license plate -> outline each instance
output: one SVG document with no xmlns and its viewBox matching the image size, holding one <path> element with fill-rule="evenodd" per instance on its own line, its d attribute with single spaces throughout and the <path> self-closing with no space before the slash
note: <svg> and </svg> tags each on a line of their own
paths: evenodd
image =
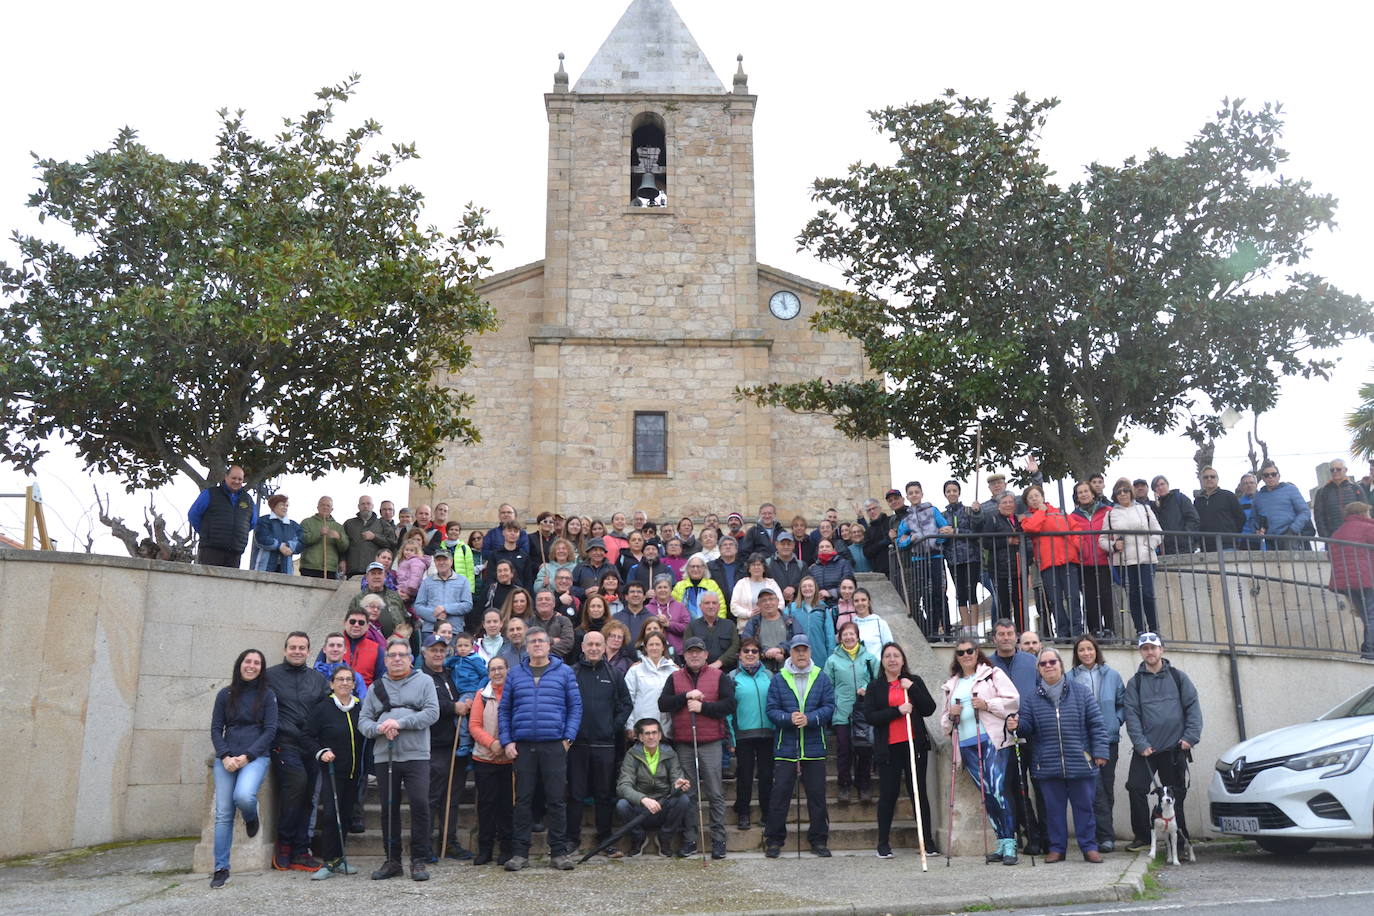
<svg viewBox="0 0 1374 916">
<path fill-rule="evenodd" d="M 1219 818 L 1221 832 L 1229 834 L 1256 834 L 1260 831 L 1259 818 L 1249 817 L 1224 817 Z"/>
</svg>

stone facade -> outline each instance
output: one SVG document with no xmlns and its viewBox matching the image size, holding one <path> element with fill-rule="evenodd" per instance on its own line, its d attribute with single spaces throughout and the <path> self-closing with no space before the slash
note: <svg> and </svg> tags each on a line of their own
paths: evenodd
<svg viewBox="0 0 1374 916">
<path fill-rule="evenodd" d="M 816 517 L 826 508 L 881 494 L 891 483 L 886 441 L 850 442 L 834 430 L 831 418 L 763 408 L 734 399 L 735 386 L 813 379 L 857 379 L 870 373 L 857 342 L 814 333 L 806 323 L 824 287 L 756 262 L 752 129 L 756 102 L 740 73 L 727 93 L 666 0 L 635 0 L 573 91 L 561 70 L 545 100 L 549 123 L 546 258 L 489 279 L 483 291 L 502 319 L 501 329 L 476 341 L 474 363 L 454 385 L 476 397 L 472 415 L 484 440 L 472 448 L 452 448 L 436 471 L 434 489 L 412 488 L 411 503 L 446 501 L 467 527 L 492 523 L 498 502 L 512 502 L 526 519 L 542 508 L 597 516 L 616 508 L 644 508 L 655 519 L 738 510 L 749 516 L 766 499 L 778 504 L 780 515 Z M 635 131 L 649 124 L 662 129 L 664 206 L 638 206 L 633 203 Z M 633 460 L 635 411 L 666 412 L 668 472 L 636 475 Z M 768 298 L 783 289 L 801 300 L 801 314 L 785 321 L 770 314 Z"/>
</svg>

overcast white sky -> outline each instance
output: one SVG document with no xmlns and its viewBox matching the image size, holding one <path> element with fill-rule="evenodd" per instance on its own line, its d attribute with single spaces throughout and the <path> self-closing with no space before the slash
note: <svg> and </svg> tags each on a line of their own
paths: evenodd
<svg viewBox="0 0 1374 916">
<path fill-rule="evenodd" d="M 1113 162 L 1156 146 L 1176 152 L 1227 96 L 1282 102 L 1287 112 L 1288 175 L 1304 177 L 1339 199 L 1338 230 L 1313 239 L 1310 266 L 1347 291 L 1373 296 L 1374 185 L 1368 171 L 1371 130 L 1367 116 L 1369 9 L 1353 3 L 933 3 L 850 0 L 846 3 L 679 0 L 675 4 L 727 87 L 739 52 L 759 103 L 755 126 L 759 260 L 827 283 L 837 274 L 796 250 L 794 238 L 814 209 L 807 192 L 812 178 L 840 174 L 849 162 L 889 155 L 866 118 L 867 109 L 931 98 L 946 88 L 1003 99 L 1017 91 L 1062 98 L 1043 139 L 1045 158 L 1067 179 L 1092 159 Z M 247 108 L 250 126 L 265 134 L 313 103 L 312 90 L 357 70 L 365 77 L 359 96 L 345 108 L 344 124 L 376 117 L 390 140 L 417 142 L 423 158 L 404 174 L 429 197 L 428 220 L 450 226 L 467 200 L 487 207 L 505 239 L 498 270 L 542 258 L 547 131 L 542 99 L 563 50 L 574 82 L 629 1 L 460 3 L 242 2 L 230 6 L 180 2 L 11 4 L 6 11 L 7 46 L 0 65 L 0 230 L 37 228 L 25 200 L 36 186 L 29 152 L 75 160 L 106 146 L 121 125 L 135 126 L 148 146 L 172 157 L 208 157 L 220 107 Z M 1312 466 L 1349 448 L 1341 422 L 1374 361 L 1374 344 L 1345 347 L 1332 382 L 1287 382 L 1279 408 L 1261 419 L 1260 429 L 1290 480 L 1310 487 Z M 67 550 L 89 529 L 90 481 L 60 443 L 38 469 L 54 535 Z M 1137 436 L 1112 474 L 1165 474 L 1190 489 L 1192 444 L 1176 437 Z M 287 479 L 296 516 L 308 515 L 317 496 L 328 491 L 345 517 L 363 488 L 339 474 L 320 482 Z M 1244 465 L 1246 419 L 1217 449 L 1224 485 L 1231 486 Z M 892 479 L 943 480 L 941 469 L 916 462 L 898 445 Z M 180 521 L 196 492 L 188 481 L 157 494 L 171 521 Z M 121 513 L 136 521 L 147 496 L 125 496 L 116 480 L 102 480 Z M 18 500 L 0 500 L 0 530 L 17 537 L 23 522 Z M 27 480 L 7 468 L 0 471 L 0 492 L 20 491 Z M 404 483 L 369 490 L 404 503 Z M 96 550 L 121 553 L 118 543 L 103 537 Z M 0 257 L 13 260 L 14 248 L 4 240 Z"/>
</svg>

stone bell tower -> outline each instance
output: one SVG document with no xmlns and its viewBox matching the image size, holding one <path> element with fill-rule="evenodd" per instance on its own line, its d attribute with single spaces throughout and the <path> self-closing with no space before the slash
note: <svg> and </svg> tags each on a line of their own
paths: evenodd
<svg viewBox="0 0 1374 916">
<path fill-rule="evenodd" d="M 774 501 L 782 515 L 819 513 L 886 490 L 890 474 L 886 441 L 852 442 L 835 432 L 829 416 L 798 415 L 734 400 L 735 386 L 816 378 L 853 379 L 868 374 L 858 343 L 814 333 L 805 323 L 822 286 L 762 265 L 756 259 L 753 124 L 757 97 L 749 93 L 741 58 L 731 91 L 726 89 L 669 0 L 634 0 L 573 86 L 561 61 L 545 103 L 549 125 L 546 249 L 545 259 L 489 278 L 483 289 L 503 322 L 500 330 L 475 341 L 475 362 L 455 384 L 476 398 L 472 414 L 484 440 L 479 446 L 448 450 L 432 491 L 412 489 L 412 501 L 447 501 L 467 529 L 492 522 L 498 502 L 513 502 L 525 519 L 542 509 L 593 515 L 642 507 L 655 519 L 739 510 L 749 518 L 761 501 Z"/>
</svg>

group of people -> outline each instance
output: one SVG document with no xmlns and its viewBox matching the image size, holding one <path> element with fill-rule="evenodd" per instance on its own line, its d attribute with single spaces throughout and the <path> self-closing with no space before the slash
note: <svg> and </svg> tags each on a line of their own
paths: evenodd
<svg viewBox="0 0 1374 916">
<path fill-rule="evenodd" d="M 1019 495 L 1008 490 L 1004 474 L 988 476 L 989 499 L 963 504 L 961 483 L 951 480 L 942 485 L 943 507 L 926 500 L 920 481 L 886 493 L 889 515 L 875 498 L 864 504 L 868 522 L 865 536 L 873 567 L 885 572 L 889 544 L 911 559 L 904 574 L 912 615 L 931 641 L 951 641 L 975 631 L 979 618 L 980 584 L 993 605 L 993 616 L 1007 616 L 1026 629 L 1029 593 L 1034 593 L 1042 627 L 1057 643 L 1066 645 L 1085 632 L 1102 641 L 1113 640 L 1114 590 L 1120 591 L 1136 634 L 1159 631 L 1154 570 L 1160 555 L 1242 549 L 1265 550 L 1308 550 L 1312 536 L 1369 545 L 1368 534 L 1358 519 L 1367 518 L 1374 496 L 1366 482 L 1351 480 L 1344 460 L 1330 461 L 1330 479 L 1316 491 L 1310 507 L 1296 486 L 1283 480 L 1273 462 L 1241 477 L 1236 493 L 1220 487 L 1218 470 L 1209 466 L 1200 472 L 1201 487 L 1190 498 L 1159 474 L 1153 480 L 1120 478 L 1108 489 L 1100 472 L 1072 486 L 1072 507 L 1060 508 L 1049 502 L 1034 459 L 1026 464 L 1031 483 Z M 1333 574 L 1331 588 L 1347 595 L 1367 623 L 1363 655 L 1374 649 L 1374 550 L 1331 544 L 1349 574 Z M 951 581 L 957 613 L 952 621 L 947 595 Z"/>
<path fill-rule="evenodd" d="M 610 840 L 617 816 L 629 831 L 628 848 L 607 847 L 607 856 L 641 855 L 652 832 L 660 855 L 726 857 L 725 778 L 735 778 L 734 827 L 752 828 L 756 793 L 766 855 L 776 857 L 786 841 L 788 807 L 799 789 L 807 795 L 812 854 L 829 857 L 825 768 L 834 744 L 841 803 L 870 800 L 877 775 L 878 856 L 891 857 L 890 833 L 903 782 L 920 818 L 927 853 L 936 851 L 925 773 L 932 744 L 923 720 L 939 707 L 855 577 L 856 552 L 836 550 L 838 521 L 782 526 L 767 503 L 750 530 L 732 513 L 721 530 L 683 518 L 667 532 L 615 512 L 610 528 L 542 512 L 534 532 L 522 531 L 512 506 L 502 506 L 497 526 L 466 538 L 440 507 L 417 509 L 410 525 L 387 528 L 365 497 L 337 539 L 330 577 L 359 572 L 348 559 L 353 543 L 367 543 L 358 591 L 312 661 L 310 636 L 291 632 L 277 666 L 256 650 L 243 651 L 214 706 L 212 737 L 216 752 L 215 887 L 226 882 L 235 810 L 251 836 L 258 828 L 256 794 L 271 764 L 280 803 L 273 867 L 310 871 L 318 881 L 349 872 L 346 835 L 363 831 L 360 802 L 370 781 L 381 793 L 384 860 L 373 879 L 402 875 L 401 796 L 410 808 L 410 875 L 420 881 L 441 856 L 518 870 L 528 866 L 532 834 L 546 832 L 553 868 L 571 869 L 589 807 L 597 847 Z M 1109 806 L 1117 736 L 1122 721 L 1150 770 L 1196 741 L 1202 725 L 1192 685 L 1172 677 L 1181 715 L 1167 729 L 1154 722 L 1157 698 L 1125 712 L 1090 634 L 1074 646 L 1084 686 L 1066 691 L 1047 657 L 1019 651 L 1016 621 L 1002 620 L 995 629 L 998 652 L 988 659 L 970 637 L 958 642 L 939 720 L 958 740 L 958 760 L 979 787 L 1001 860 L 1014 865 L 1018 824 L 1031 850 L 1062 854 L 1063 805 L 1072 804 L 1082 852 L 1097 856 L 1084 833 L 1083 799 Z M 1101 771 L 1084 774 L 1082 760 L 1035 736 L 1081 721 L 1079 744 Z M 476 849 L 460 842 L 458 807 L 471 774 L 476 801 Z M 883 525 L 869 517 L 849 541 L 870 564 L 868 537 Z M 1056 705 L 1069 701 L 1077 719 L 1037 714 L 1041 699 Z M 1008 755 L 1018 748 L 1026 773 L 1009 777 Z M 259 538 L 260 553 L 289 558 L 270 538 Z M 1030 784 L 1040 804 L 1018 803 L 1016 788 Z M 1085 794 L 1081 779 L 1108 785 Z M 1110 836 L 1110 807 L 1099 822 Z M 1160 643 L 1142 639 L 1142 656 Z"/>
</svg>

